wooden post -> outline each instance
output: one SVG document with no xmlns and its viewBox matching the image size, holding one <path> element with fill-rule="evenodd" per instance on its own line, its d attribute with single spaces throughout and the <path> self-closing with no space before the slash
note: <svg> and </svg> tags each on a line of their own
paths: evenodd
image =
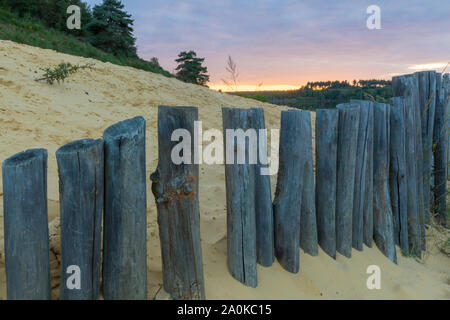
<svg viewBox="0 0 450 320">
<path fill-rule="evenodd" d="M 335 222 L 336 206 L 337 162 L 338 123 L 339 117 L 339 113 L 337 109 L 318 109 L 316 113 L 315 139 L 316 141 L 316 198 L 318 237 L 319 244 L 324 251 L 335 260 L 336 256 L 336 229 Z"/>
<path fill-rule="evenodd" d="M 301 114 L 301 123 L 300 127 L 302 130 L 301 136 L 304 137 L 300 140 L 301 144 L 300 148 L 305 151 L 301 163 L 303 170 L 303 180 L 301 193 L 302 197 L 301 203 L 300 234 L 300 247 L 308 254 L 312 256 L 318 256 L 318 250 L 317 221 L 316 217 L 315 190 L 312 146 L 312 139 L 311 116 L 309 111 L 304 110 Z"/>
<path fill-rule="evenodd" d="M 99 298 L 100 279 L 102 218 L 104 195 L 104 165 L 103 140 L 86 139 L 73 142 L 65 145 L 56 151 L 56 155 L 58 166 L 60 199 L 61 249 L 61 267 L 60 300 L 95 300 Z M 77 271 L 80 280 L 79 287 L 69 288 L 68 282 L 74 284 L 75 280 L 70 279 L 72 275 L 77 276 Z M 74 265 L 77 269 L 73 269 Z"/>
<path fill-rule="evenodd" d="M 302 148 L 302 140 L 307 138 L 304 134 L 305 130 L 300 126 L 304 125 L 302 118 L 302 110 L 291 110 L 281 111 L 281 121 L 279 159 L 279 169 L 275 197 L 273 205 L 274 211 L 275 245 L 275 255 L 283 268 L 292 273 L 299 273 L 299 253 L 302 192 L 304 169 L 301 163 L 304 163 L 305 152 Z"/>
<path fill-rule="evenodd" d="M 193 142 L 195 123 L 198 119 L 198 109 L 194 107 L 175 107 L 159 106 L 158 113 L 158 166 L 155 172 L 151 175 L 152 189 L 157 206 L 163 270 L 163 281 L 164 289 L 175 299 L 205 299 L 202 254 L 200 238 L 200 222 L 198 192 L 199 171 L 198 164 L 194 161 L 196 149 Z M 181 148 L 176 154 L 172 154 L 178 144 Z M 182 136 L 173 134 L 183 129 Z M 172 137 L 178 140 L 173 141 Z"/>
<path fill-rule="evenodd" d="M 436 211 L 439 223 L 445 226 L 446 224 L 446 203 L 447 161 L 447 133 L 445 130 L 446 109 L 447 107 L 445 102 L 444 91 L 441 73 L 436 73 L 436 104 L 435 117 L 434 130 L 433 145 L 435 146 L 434 157 L 434 178 L 435 182 L 434 191 L 434 207 Z"/>
<path fill-rule="evenodd" d="M 255 202 L 256 224 L 256 236 L 257 258 L 257 262 L 264 267 L 271 267 L 274 261 L 274 236 L 273 213 L 271 188 L 269 175 L 263 175 L 261 169 L 267 166 L 267 135 L 265 129 L 264 108 L 252 108 L 252 114 L 253 128 L 257 130 L 258 150 L 258 162 L 255 169 Z"/>
<path fill-rule="evenodd" d="M 252 111 L 249 109 L 244 109 L 222 108 L 225 152 L 226 160 L 225 169 L 227 208 L 227 260 L 230 273 L 234 278 L 246 285 L 252 287 L 257 287 L 257 266 L 256 243 L 255 198 L 255 165 L 245 160 L 245 158 L 250 158 L 250 153 L 256 156 L 257 149 L 256 145 L 257 139 L 255 131 L 245 131 L 252 128 Z M 239 154 L 244 154 L 244 161 L 239 161 Z M 246 142 L 245 134 L 248 133 L 249 139 L 248 145 Z"/>
<path fill-rule="evenodd" d="M 408 202 L 408 185 L 406 155 L 406 133 L 405 106 L 403 98 L 397 97 L 391 100 L 392 103 L 390 115 L 390 171 L 389 175 L 390 197 L 393 212 L 394 232 L 394 236 L 395 242 L 405 253 L 409 253 L 408 236 L 408 214 L 407 210 Z"/>
<path fill-rule="evenodd" d="M 394 96 L 404 97 L 406 106 L 407 113 L 411 112 L 413 118 L 406 116 L 408 123 L 406 130 L 406 139 L 410 139 L 408 143 L 412 143 L 412 138 L 414 141 L 414 148 L 410 147 L 406 149 L 407 154 L 408 196 L 408 222 L 409 244 L 409 249 L 411 253 L 420 258 L 422 244 L 425 232 L 424 217 L 424 205 L 423 184 L 424 180 L 423 169 L 423 154 L 422 131 L 419 97 L 419 87 L 418 74 L 410 74 L 392 78 Z M 420 248 L 417 247 L 417 240 L 420 244 Z M 415 234 L 418 227 L 419 234 Z M 416 186 L 413 185 L 416 178 Z M 412 163 L 411 159 L 415 160 Z"/>
<path fill-rule="evenodd" d="M 443 75 L 443 81 L 442 79 L 443 87 L 443 99 L 445 107 L 446 112 L 445 125 L 445 130 L 447 137 L 447 160 L 450 161 L 450 74 L 447 73 Z M 450 180 L 450 166 L 447 162 L 447 180 Z"/>
<path fill-rule="evenodd" d="M 374 240 L 380 250 L 393 262 L 397 263 L 394 235 L 393 215 L 392 213 L 388 182 L 389 178 L 389 148 L 390 126 L 390 114 L 389 105 L 380 103 L 375 103 L 374 118 Z"/>
<path fill-rule="evenodd" d="M 7 298 L 11 300 L 49 300 L 51 295 L 50 276 L 49 241 L 47 206 L 47 151 L 43 149 L 32 149 L 17 154 L 5 160 L 2 166 L 3 185 L 4 231 L 5 258 L 6 274 Z"/>
<path fill-rule="evenodd" d="M 339 125 L 337 157 L 337 177 L 336 200 L 336 250 L 347 258 L 351 258 L 352 242 L 352 228 L 354 197 L 357 150 L 360 116 L 360 107 L 349 104 L 341 104 L 336 107 L 339 111 Z"/>
<path fill-rule="evenodd" d="M 436 100 L 436 75 L 435 71 L 424 71 L 422 72 L 418 72 L 419 86 L 419 95 L 422 129 L 423 155 L 423 175 L 424 216 L 423 225 L 430 223 L 431 211 L 431 189 L 433 145 L 433 134 Z M 425 230 L 423 226 L 422 249 L 425 250 Z"/>
<path fill-rule="evenodd" d="M 370 247 L 372 246 L 373 232 L 373 141 L 374 109 L 372 101 L 351 100 L 351 105 L 357 105 L 360 109 L 360 116 L 357 151 L 355 179 L 355 185 L 352 228 L 352 247 L 360 251 L 363 251 L 363 243 Z"/>
<path fill-rule="evenodd" d="M 103 270 L 102 274 L 103 288 L 103 295 L 106 300 L 146 299 L 147 276 L 146 235 L 147 228 L 146 201 L 145 120 L 141 117 L 131 119 L 120 122 L 106 129 L 103 135 L 105 148 L 105 201 L 103 247 Z"/>
</svg>

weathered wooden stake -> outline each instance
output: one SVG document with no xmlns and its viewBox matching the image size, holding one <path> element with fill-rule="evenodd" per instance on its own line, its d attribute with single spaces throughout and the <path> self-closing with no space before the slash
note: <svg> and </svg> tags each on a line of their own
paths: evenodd
<svg viewBox="0 0 450 320">
<path fill-rule="evenodd" d="M 394 221 L 394 236 L 395 242 L 405 253 L 409 253 L 408 236 L 408 214 L 407 210 L 408 204 L 408 182 L 406 156 L 406 133 L 405 106 L 403 98 L 396 97 L 391 100 L 392 103 L 390 115 L 390 172 L 389 176 L 390 196 Z"/>
<path fill-rule="evenodd" d="M 302 197 L 301 203 L 300 234 L 300 247 L 308 254 L 312 256 L 318 256 L 318 250 L 317 222 L 316 215 L 315 192 L 312 145 L 312 139 L 311 116 L 309 111 L 302 111 L 301 116 L 301 123 L 300 127 L 302 130 L 301 136 L 303 137 L 300 141 L 301 145 L 300 147 L 304 154 L 302 158 L 303 180 L 301 193 Z"/>
<path fill-rule="evenodd" d="M 17 154 L 3 161 L 2 170 L 3 180 L 4 236 L 6 271 L 7 298 L 11 300 L 49 300 L 51 294 L 50 277 L 49 240 L 47 206 L 47 151 L 43 149 L 32 149 Z"/>
<path fill-rule="evenodd" d="M 358 137 L 360 118 L 360 109 L 358 106 L 354 107 L 350 104 L 342 104 L 337 106 L 339 113 L 339 128 L 337 154 L 337 176 L 336 199 L 336 250 L 347 258 L 351 258 L 352 242 L 352 228 L 355 182 L 356 164 Z"/>
<path fill-rule="evenodd" d="M 141 116 L 120 122 L 106 129 L 103 135 L 105 148 L 105 201 L 103 247 L 103 270 L 102 274 L 103 288 L 103 295 L 105 299 L 110 300 L 146 299 L 147 277 L 146 234 L 147 228 L 146 205 L 146 177 L 145 132 L 145 121 Z"/>
<path fill-rule="evenodd" d="M 200 238 L 200 222 L 198 192 L 199 171 L 198 164 L 194 160 L 196 149 L 191 138 L 194 137 L 194 122 L 198 120 L 198 109 L 194 107 L 175 107 L 159 106 L 158 113 L 158 166 L 155 172 L 151 175 L 152 189 L 157 206 L 159 230 L 162 256 L 164 289 L 175 299 L 205 299 L 202 253 Z M 181 141 L 172 141 L 172 137 Z M 173 150 L 178 150 L 174 155 Z"/>
<path fill-rule="evenodd" d="M 304 168 L 302 164 L 307 163 L 303 160 L 306 151 L 302 149 L 302 139 L 308 139 L 304 134 L 302 115 L 303 110 L 287 110 L 281 112 L 281 123 L 279 151 L 279 169 L 275 197 L 273 205 L 274 211 L 275 245 L 275 255 L 284 269 L 292 273 L 299 273 L 299 253 L 302 192 L 304 172 Z"/>
<path fill-rule="evenodd" d="M 417 73 L 419 81 L 419 95 L 422 129 L 423 157 L 423 175 L 424 216 L 423 225 L 430 223 L 431 211 L 431 188 L 433 147 L 433 134 L 436 100 L 436 71 L 424 71 Z M 422 226 L 422 248 L 424 251 L 426 246 L 425 239 L 425 230 Z"/>
<path fill-rule="evenodd" d="M 397 263 L 394 235 L 393 215 L 392 213 L 388 182 L 389 178 L 389 148 L 390 126 L 390 116 L 389 105 L 380 103 L 375 103 L 374 118 L 374 240 L 380 250 L 393 262 Z"/>
<path fill-rule="evenodd" d="M 257 157 L 256 133 L 252 134 L 246 130 L 252 128 L 252 113 L 251 109 L 222 108 L 225 152 L 226 160 L 225 169 L 227 208 L 227 260 L 230 273 L 234 278 L 246 285 L 252 287 L 257 287 L 257 265 L 256 242 L 255 199 L 255 164 L 250 164 L 250 153 Z M 246 144 L 245 132 L 250 136 Z M 245 161 L 238 161 L 243 156 Z"/>
<path fill-rule="evenodd" d="M 339 113 L 337 109 L 317 109 L 316 114 L 315 136 L 316 144 L 316 198 L 318 237 L 319 244 L 324 251 L 335 260 L 336 256 L 336 227 L 335 223 L 336 205 L 337 154 L 338 128 Z"/>
<path fill-rule="evenodd" d="M 445 127 L 445 123 L 447 115 L 446 108 L 447 108 L 444 95 L 445 95 L 441 73 L 436 73 L 436 104 L 435 117 L 434 130 L 433 145 L 435 146 L 434 157 L 434 179 L 435 183 L 434 190 L 434 208 L 435 208 L 439 223 L 446 225 L 446 198 L 447 166 L 448 159 L 447 158 L 447 141 L 448 135 Z"/>
<path fill-rule="evenodd" d="M 351 100 L 351 104 L 359 106 L 360 110 L 360 116 L 356 164 L 355 183 L 352 229 L 352 247 L 360 251 L 363 251 L 363 243 L 370 247 L 372 246 L 373 232 L 373 139 L 374 111 L 373 102 L 369 101 L 355 100 Z"/>
<path fill-rule="evenodd" d="M 258 150 L 258 162 L 255 169 L 255 202 L 256 224 L 256 234 L 257 260 L 259 264 L 265 267 L 271 267 L 274 261 L 274 235 L 273 212 L 270 179 L 270 175 L 263 175 L 261 169 L 267 167 L 268 160 L 267 153 L 267 135 L 265 129 L 264 108 L 252 108 L 252 114 L 253 128 L 257 130 Z"/>
<path fill-rule="evenodd" d="M 58 166 L 60 199 L 61 249 L 61 267 L 60 300 L 95 300 L 99 298 L 101 254 L 101 229 L 104 195 L 104 163 L 103 140 L 86 139 L 73 142 L 65 145 L 56 151 L 56 155 Z M 71 280 L 71 277 L 79 276 L 79 287 L 77 287 L 76 280 Z M 68 287 L 68 283 L 73 285 L 76 287 Z"/>
</svg>

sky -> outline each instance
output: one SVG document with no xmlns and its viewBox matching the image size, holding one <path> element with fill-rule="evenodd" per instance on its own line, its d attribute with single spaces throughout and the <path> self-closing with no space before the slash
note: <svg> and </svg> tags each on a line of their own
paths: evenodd
<svg viewBox="0 0 450 320">
<path fill-rule="evenodd" d="M 204 57 L 210 78 L 209 87 L 226 90 L 222 79 L 229 80 L 229 74 L 225 71 L 229 54 L 238 66 L 238 90 L 264 90 L 297 88 L 309 81 L 368 79 L 389 79 L 395 75 L 426 69 L 434 69 L 442 71 L 450 60 L 450 0 L 250 0 L 122 0 L 126 10 L 131 13 L 135 21 L 134 26 L 139 56 L 145 59 L 157 57 L 164 68 L 172 73 L 176 65 L 175 60 L 180 51 L 194 50 L 199 57 Z M 377 5 L 380 9 L 381 29 L 368 29 L 366 21 L 371 15 L 366 9 L 371 5 Z M 91 6 L 103 2 L 100 0 L 87 0 Z"/>
</svg>

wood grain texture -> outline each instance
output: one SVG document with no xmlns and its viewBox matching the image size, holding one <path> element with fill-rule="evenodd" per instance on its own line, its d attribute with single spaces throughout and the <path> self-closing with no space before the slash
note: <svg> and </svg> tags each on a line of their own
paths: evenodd
<svg viewBox="0 0 450 320">
<path fill-rule="evenodd" d="M 6 278 L 7 296 L 8 300 L 49 300 L 51 294 L 50 275 L 49 242 L 47 200 L 47 149 L 31 149 L 24 152 L 19 153 L 5 160 L 2 166 L 3 188 L 4 234 Z"/>
<path fill-rule="evenodd" d="M 145 147 L 145 121 L 141 116 L 120 122 L 106 129 L 103 135 L 105 150 L 105 199 L 103 249 L 103 269 L 102 273 L 103 289 L 103 295 L 106 300 L 138 300 L 147 298 L 147 250 L 146 237 L 147 227 L 146 204 L 146 160 Z"/>
<path fill-rule="evenodd" d="M 96 300 L 99 296 L 100 283 L 102 219 L 104 196 L 104 159 L 103 140 L 84 139 L 72 142 L 65 145 L 56 151 L 56 157 L 58 165 L 60 204 L 61 250 L 61 273 L 60 300 Z M 73 273 L 67 273 L 68 267 L 76 264 L 80 269 L 80 289 L 68 289 L 67 280 Z"/>
<path fill-rule="evenodd" d="M 338 109 L 317 109 L 316 114 L 315 134 L 316 144 L 316 201 L 317 215 L 318 241 L 321 248 L 330 256 L 335 259 L 336 257 L 336 224 L 335 220 L 336 208 L 337 160 L 338 127 L 339 115 Z"/>
<path fill-rule="evenodd" d="M 390 109 L 389 105 L 380 103 L 375 103 L 374 118 L 374 239 L 376 244 L 386 257 L 395 263 L 397 263 L 394 235 L 394 228 L 389 189 L 389 148 L 390 126 Z"/>
<path fill-rule="evenodd" d="M 163 283 L 165 291 L 170 293 L 173 299 L 196 300 L 205 299 L 203 267 L 200 237 L 199 192 L 199 165 L 194 163 L 194 142 L 187 145 L 188 150 L 183 149 L 183 154 L 187 155 L 189 151 L 191 157 L 187 157 L 185 162 L 175 164 L 171 157 L 172 151 L 177 144 L 186 142 L 184 137 L 172 142 L 172 134 L 177 130 L 181 129 L 188 133 L 188 137 L 194 137 L 194 122 L 198 120 L 198 109 L 194 107 L 175 107 L 159 106 L 158 113 L 158 166 L 155 172 L 151 175 L 152 185 L 152 191 L 154 195 L 157 207 L 163 271 Z"/>
<path fill-rule="evenodd" d="M 352 244 L 352 229 L 353 213 L 355 190 L 355 176 L 356 172 L 358 137 L 360 118 L 360 107 L 350 104 L 341 104 L 336 107 L 339 111 L 339 118 L 337 156 L 337 176 L 336 199 L 336 250 L 347 258 L 351 258 Z"/>
<path fill-rule="evenodd" d="M 229 272 L 235 279 L 248 286 L 253 287 L 257 287 L 257 269 L 256 236 L 255 197 L 255 165 L 245 161 L 239 165 L 237 159 L 238 151 L 243 151 L 247 156 L 249 155 L 250 143 L 245 143 L 245 145 L 237 145 L 235 136 L 233 135 L 234 129 L 242 129 L 244 134 L 248 129 L 252 128 L 252 113 L 251 109 L 222 108 L 225 153 L 226 157 L 230 157 L 234 160 L 225 164 L 226 195 L 227 201 L 227 261 Z"/>
</svg>

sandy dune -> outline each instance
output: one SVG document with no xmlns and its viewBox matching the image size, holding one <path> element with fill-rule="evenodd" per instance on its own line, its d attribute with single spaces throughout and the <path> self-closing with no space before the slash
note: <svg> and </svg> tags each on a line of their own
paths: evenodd
<svg viewBox="0 0 450 320">
<path fill-rule="evenodd" d="M 280 113 L 284 108 L 228 95 L 147 72 L 67 55 L 6 41 L 0 41 L 0 162 L 12 154 L 30 148 L 43 147 L 49 150 L 48 181 L 49 211 L 51 248 L 53 296 L 57 299 L 59 280 L 59 229 L 58 182 L 55 152 L 61 145 L 77 139 L 101 137 L 104 129 L 115 122 L 140 115 L 147 119 L 147 177 L 157 166 L 157 105 L 171 105 L 197 106 L 204 130 L 212 128 L 222 129 L 221 107 L 264 107 L 267 128 L 279 128 Z M 301 253 L 301 271 L 297 276 L 284 271 L 276 261 L 272 268 L 258 267 L 258 289 L 253 289 L 243 286 L 229 275 L 226 264 L 226 214 L 224 168 L 218 165 L 211 166 L 203 165 L 200 169 L 200 193 L 201 231 L 207 299 L 403 299 L 414 298 L 437 299 L 450 299 L 450 259 L 441 253 L 433 243 L 449 236 L 432 230 L 428 234 L 432 248 L 421 262 L 403 256 L 398 251 L 399 263 L 395 266 L 375 248 L 367 248 L 362 252 L 353 251 L 353 256 L 350 260 L 338 255 L 336 262 L 321 251 L 317 258 Z M 155 204 L 148 182 L 148 246 L 149 298 L 165 299 L 167 295 L 159 288 L 162 281 L 160 251 Z M 50 85 L 33 81 L 41 74 L 40 68 L 56 65 L 61 62 L 69 62 L 75 64 L 96 63 L 93 71 L 84 70 L 72 76 L 63 84 Z M 382 290 L 368 290 L 366 286 L 366 268 L 374 264 L 380 266 L 382 273 Z M 0 218 L 0 299 L 6 299 L 3 246 L 3 218 Z M 3 191 L 0 183 L 0 213 L 3 217 L 2 199 Z M 273 186 L 276 181 L 274 176 L 272 182 Z"/>
</svg>

